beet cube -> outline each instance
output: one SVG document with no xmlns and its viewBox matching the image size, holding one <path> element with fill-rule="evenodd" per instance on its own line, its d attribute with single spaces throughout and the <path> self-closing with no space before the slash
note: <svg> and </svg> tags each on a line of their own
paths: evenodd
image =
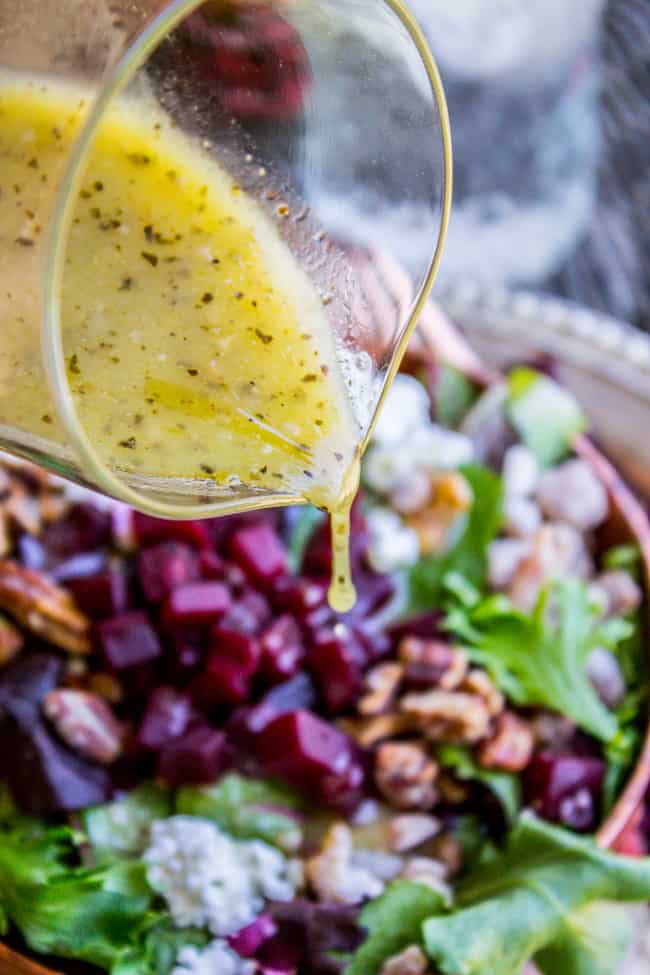
<svg viewBox="0 0 650 975">
<path fill-rule="evenodd" d="M 304 658 L 305 654 L 300 627 L 292 616 L 286 614 L 276 618 L 264 632 L 260 641 L 262 657 L 261 667 L 263 675 L 267 681 L 273 684 L 282 683 L 297 673 Z"/>
<path fill-rule="evenodd" d="M 281 577 L 274 586 L 273 591 L 274 602 L 279 608 L 288 610 L 295 615 L 298 619 L 303 620 L 308 614 L 322 606 L 326 603 L 329 584 L 329 580 L 288 577 Z"/>
<path fill-rule="evenodd" d="M 137 570 L 139 579 L 145 599 L 149 603 L 156 604 L 162 602 L 173 590 L 198 578 L 199 573 L 196 553 L 190 546 L 176 542 L 162 542 L 141 551 L 138 557 Z"/>
<path fill-rule="evenodd" d="M 219 580 L 224 578 L 225 568 L 225 563 L 221 556 L 212 548 L 203 548 L 199 553 L 199 564 L 200 574 L 202 578 L 212 580 Z"/>
<path fill-rule="evenodd" d="M 217 624 L 212 631 L 211 644 L 212 648 L 211 659 L 224 658 L 238 662 L 248 670 L 249 675 L 254 674 L 260 664 L 261 648 L 258 639 L 252 635 L 229 629 L 223 625 Z"/>
<path fill-rule="evenodd" d="M 205 522 L 196 520 L 188 521 L 174 521 L 156 518 L 139 512 L 134 512 L 133 521 L 133 526 L 137 542 L 142 546 L 148 545 L 162 541 L 173 541 L 184 542 L 196 548 L 206 547 L 212 543 L 209 529 Z"/>
<path fill-rule="evenodd" d="M 163 610 L 163 618 L 166 625 L 176 627 L 185 625 L 202 624 L 208 624 L 224 614 L 230 606 L 231 598 L 227 588 L 220 582 L 205 581 L 201 582 L 188 583 L 176 589 L 168 595 Z"/>
<path fill-rule="evenodd" d="M 97 627 L 98 638 L 103 656 L 107 666 L 114 670 L 122 670 L 155 660 L 161 655 L 161 645 L 157 634 L 145 612 L 137 611 L 130 611 L 103 621 Z"/>
<path fill-rule="evenodd" d="M 277 933 L 278 928 L 271 916 L 267 914 L 261 914 L 255 920 L 235 934 L 230 936 L 228 940 L 230 946 L 241 958 L 252 958 L 257 954 L 262 945 Z"/>
<path fill-rule="evenodd" d="M 235 706 L 242 704 L 250 698 L 252 673 L 250 667 L 240 661 L 225 657 L 213 655 L 208 660 L 205 667 L 198 676 L 193 679 L 189 688 L 189 693 L 198 706 L 206 708 L 217 705 L 224 705 Z"/>
<path fill-rule="evenodd" d="M 594 828 L 598 818 L 602 785 L 605 772 L 604 762 L 598 757 L 569 754 L 556 754 L 550 751 L 543 751 L 535 755 L 527 771 L 526 782 L 527 799 L 540 816 L 552 822 L 559 823 L 579 831 L 588 831 Z"/>
<path fill-rule="evenodd" d="M 67 587 L 74 597 L 77 604 L 81 610 L 93 619 L 102 619 L 110 616 L 113 617 L 125 611 L 129 604 L 129 588 L 127 574 L 122 566 L 111 566 L 96 574 L 68 580 Z"/>
<path fill-rule="evenodd" d="M 227 763 L 226 739 L 224 733 L 202 723 L 192 728 L 186 733 L 168 742 L 159 753 L 158 764 L 158 776 L 170 787 L 175 788 L 184 785 L 206 785 L 212 783 L 225 770 Z"/>
<path fill-rule="evenodd" d="M 150 696 L 138 732 L 138 743 L 144 748 L 157 751 L 173 739 L 181 735 L 186 731 L 192 716 L 192 707 L 189 698 L 170 687 L 159 687 L 154 690 Z"/>
<path fill-rule="evenodd" d="M 42 537 L 42 543 L 52 558 L 65 559 L 83 552 L 88 552 L 109 544 L 111 537 L 111 516 L 108 511 L 102 510 L 94 504 L 84 502 L 74 505 L 64 518 L 49 525 L 45 530 Z"/>
<path fill-rule="evenodd" d="M 338 712 L 354 703 L 360 694 L 364 653 L 354 635 L 344 624 L 339 624 L 335 629 L 321 632 L 316 638 L 308 653 L 308 661 L 327 707 L 330 712 Z"/>
<path fill-rule="evenodd" d="M 277 578 L 286 574 L 288 568 L 286 551 L 278 535 L 271 525 L 265 522 L 261 522 L 252 526 L 241 528 L 233 533 L 230 545 L 232 558 L 242 567 L 250 579 L 261 586 L 268 586 Z"/>
</svg>

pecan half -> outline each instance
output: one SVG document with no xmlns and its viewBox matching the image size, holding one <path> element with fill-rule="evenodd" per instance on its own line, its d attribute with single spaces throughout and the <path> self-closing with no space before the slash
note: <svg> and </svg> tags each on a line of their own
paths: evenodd
<svg viewBox="0 0 650 975">
<path fill-rule="evenodd" d="M 457 521 L 473 504 L 473 495 L 467 480 L 456 471 L 433 477 L 433 497 L 430 505 L 417 513 L 406 518 L 406 524 L 417 533 L 422 555 L 443 551 L 447 545 L 449 537 Z"/>
<path fill-rule="evenodd" d="M 429 970 L 427 958 L 419 946 L 413 945 L 404 950 L 386 961 L 380 971 L 380 975 L 426 975 Z"/>
<path fill-rule="evenodd" d="M 81 754 L 102 764 L 109 764 L 116 760 L 121 753 L 124 734 L 123 726 L 115 717 L 107 703 L 97 695 L 75 689 L 57 689 L 48 694 L 43 703 L 43 712 L 52 723 L 60 736 L 68 745 Z"/>
<path fill-rule="evenodd" d="M 24 638 L 22 633 L 13 625 L 0 617 L 0 666 L 3 666 L 13 659 L 22 648 L 24 644 Z"/>
<path fill-rule="evenodd" d="M 398 808 L 428 810 L 434 805 L 437 797 L 435 782 L 438 772 L 438 766 L 429 756 L 423 747 L 417 743 L 399 742 L 386 742 L 378 748 L 375 758 L 375 783 L 384 797 Z"/>
<path fill-rule="evenodd" d="M 414 719 L 428 739 L 434 741 L 461 744 L 473 744 L 486 737 L 490 730 L 491 716 L 487 704 L 482 697 L 458 691 L 436 690 L 423 693 L 406 695 L 400 702 L 401 711 Z"/>
<path fill-rule="evenodd" d="M 58 647 L 74 653 L 90 653 L 92 646 L 89 638 L 90 624 L 88 618 L 77 609 L 71 596 L 40 573 L 26 569 L 13 560 L 0 560 L 0 609 L 5 610 L 27 629 Z"/>
<path fill-rule="evenodd" d="M 487 706 L 489 713 L 492 717 L 498 716 L 503 710 L 505 702 L 504 697 L 500 690 L 496 687 L 490 677 L 485 671 L 478 669 L 472 669 L 462 683 L 460 689 L 465 692 L 476 695 L 483 699 Z"/>
<path fill-rule="evenodd" d="M 498 769 L 511 772 L 519 772 L 524 770 L 530 762 L 534 747 L 534 737 L 533 732 L 529 725 L 516 715 L 510 712 L 505 712 L 498 718 L 495 735 L 481 744 L 478 751 L 479 762 L 484 768 Z"/>
<path fill-rule="evenodd" d="M 400 686 L 404 671 L 403 666 L 398 663 L 388 662 L 374 668 L 366 674 L 364 682 L 364 692 L 357 705 L 358 712 L 364 716 L 375 716 L 384 713 L 394 701 Z"/>
<path fill-rule="evenodd" d="M 395 713 L 390 713 L 364 719 L 357 720 L 351 719 L 343 719 L 338 722 L 338 727 L 356 741 L 363 748 L 371 748 L 380 742 L 397 737 L 410 731 L 417 730 L 414 721 L 405 714 Z"/>
<path fill-rule="evenodd" d="M 367 898 L 375 898 L 383 892 L 384 885 L 376 875 L 352 862 L 353 850 L 352 833 L 347 825 L 339 823 L 332 826 L 326 835 L 320 852 L 306 862 L 306 877 L 313 891 L 322 902 L 340 904 L 356 904 Z"/>
</svg>

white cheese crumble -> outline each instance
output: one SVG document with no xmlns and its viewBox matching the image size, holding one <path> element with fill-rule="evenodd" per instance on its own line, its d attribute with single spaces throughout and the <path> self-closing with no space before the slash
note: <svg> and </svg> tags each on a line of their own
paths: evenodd
<svg viewBox="0 0 650 975">
<path fill-rule="evenodd" d="M 176 926 L 207 928 L 212 934 L 222 937 L 235 933 L 250 923 L 263 911 L 264 900 L 289 901 L 295 896 L 298 877 L 294 864 L 276 849 L 260 841 L 237 841 L 225 834 L 211 821 L 197 817 L 176 816 L 152 823 L 150 843 L 144 855 L 149 883 L 166 901 Z"/>
<path fill-rule="evenodd" d="M 376 507 L 368 512 L 367 521 L 369 536 L 368 561 L 375 571 L 385 573 L 392 572 L 400 568 L 412 566 L 418 561 L 420 554 L 420 546 L 418 537 L 415 531 L 403 523 L 399 516 L 389 508 Z"/>
<path fill-rule="evenodd" d="M 379 445 L 393 445 L 401 443 L 413 429 L 430 421 L 430 401 L 425 388 L 419 381 L 407 375 L 397 374 L 389 391 L 373 433 L 373 441 Z"/>
<path fill-rule="evenodd" d="M 255 963 L 243 959 L 230 948 L 224 940 L 214 940 L 204 948 L 200 949 L 193 946 L 186 946 L 180 949 L 171 975 L 254 975 L 256 968 Z"/>
</svg>

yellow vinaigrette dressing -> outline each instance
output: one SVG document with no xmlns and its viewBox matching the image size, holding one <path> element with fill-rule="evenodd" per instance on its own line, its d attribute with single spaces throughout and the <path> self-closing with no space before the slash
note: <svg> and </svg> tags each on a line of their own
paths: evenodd
<svg viewBox="0 0 650 975">
<path fill-rule="evenodd" d="M 106 465 L 126 474 L 188 482 L 212 480 L 218 487 L 296 496 L 332 513 L 333 559 L 332 606 L 345 612 L 355 601 L 349 566 L 349 510 L 359 483 L 358 448 L 363 435 L 355 416 L 321 297 L 279 234 L 274 223 L 217 162 L 209 158 L 152 107 L 126 102 L 111 110 L 96 139 L 75 210 L 66 257 L 62 299 L 63 340 L 69 381 L 81 422 Z M 42 245 L 53 205 L 53 174 L 60 174 L 85 109 L 81 92 L 29 79 L 0 82 L 0 423 L 25 427 L 45 438 L 65 443 L 42 374 L 37 293 L 42 281 L 32 256 Z M 29 252 L 31 275 L 23 272 Z"/>
</svg>

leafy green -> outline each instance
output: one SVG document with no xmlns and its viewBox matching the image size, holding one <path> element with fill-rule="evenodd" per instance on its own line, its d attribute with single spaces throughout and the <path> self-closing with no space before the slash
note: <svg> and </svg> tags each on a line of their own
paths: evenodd
<svg viewBox="0 0 650 975">
<path fill-rule="evenodd" d="M 593 841 L 523 815 L 509 838 L 506 851 L 497 860 L 475 870 L 459 884 L 456 910 L 445 916 L 430 917 L 422 926 L 427 953 L 444 975 L 517 975 L 531 957 L 546 975 L 612 975 L 625 947 L 626 936 L 619 923 L 607 951 L 606 965 L 599 955 L 603 931 L 609 932 L 609 925 L 603 926 L 604 909 L 593 904 L 602 901 L 645 901 L 650 895 L 650 860 L 620 857 L 598 848 Z"/>
<path fill-rule="evenodd" d="M 179 813 L 212 819 L 225 831 L 240 839 L 260 839 L 283 848 L 291 848 L 299 839 L 297 822 L 291 811 L 303 809 L 303 802 L 290 788 L 280 783 L 244 778 L 234 773 L 226 776 L 214 785 L 206 787 L 183 787 L 177 793 L 176 808 Z"/>
<path fill-rule="evenodd" d="M 604 553 L 602 560 L 603 567 L 609 571 L 622 569 L 637 575 L 640 566 L 641 558 L 641 550 L 638 544 L 633 543 L 616 546 L 611 548 Z"/>
<path fill-rule="evenodd" d="M 473 585 L 480 588 L 484 586 L 487 572 L 487 553 L 490 544 L 498 534 L 503 519 L 502 506 L 503 493 L 501 479 L 491 471 L 475 464 L 460 469 L 472 489 L 474 501 L 462 531 L 453 547 L 445 553 L 428 555 L 419 560 L 409 573 L 409 611 L 416 611 L 437 606 L 444 594 L 444 579 L 451 573 L 458 573 Z"/>
<path fill-rule="evenodd" d="M 472 659 L 486 668 L 500 688 L 519 706 L 543 706 L 572 718 L 585 731 L 606 742 L 613 739 L 618 729 L 618 719 L 601 702 L 586 672 L 586 662 L 592 650 L 598 646 L 613 647 L 632 633 L 629 623 L 617 619 L 600 622 L 584 583 L 576 578 L 553 583 L 542 593 L 532 614 L 528 615 L 516 609 L 505 596 L 489 596 L 472 607 L 459 603 L 448 613 L 446 625 L 450 632 L 463 641 Z"/>
<path fill-rule="evenodd" d="M 500 803 L 508 820 L 512 822 L 517 816 L 519 811 L 521 798 L 521 785 L 519 777 L 515 774 L 485 769 L 478 764 L 470 750 L 462 747 L 451 745 L 442 745 L 437 750 L 436 757 L 442 766 L 453 771 L 456 776 L 465 781 L 477 781 L 483 784 L 493 793 Z"/>
<path fill-rule="evenodd" d="M 124 798 L 111 803 L 86 809 L 81 816 L 96 863 L 103 863 L 140 853 L 147 844 L 149 826 L 154 820 L 167 818 L 171 813 L 171 794 L 166 790 L 152 783 L 147 783 L 136 788 Z"/>
<path fill-rule="evenodd" d="M 210 935 L 197 929 L 185 928 L 180 929 L 174 926 L 170 918 L 161 914 L 153 917 L 145 923 L 137 934 L 132 945 L 125 947 L 111 969 L 111 975 L 169 975 L 173 968 L 180 948 L 190 945 L 201 949 L 210 941 Z"/>
<path fill-rule="evenodd" d="M 396 881 L 378 898 L 367 905 L 362 911 L 359 921 L 360 926 L 368 931 L 368 938 L 355 954 L 345 970 L 344 975 L 376 975 L 386 960 L 410 945 L 422 943 L 422 924 L 428 918 L 444 909 L 447 905 L 444 895 L 423 884 L 407 881 Z"/>
<path fill-rule="evenodd" d="M 434 389 L 434 403 L 436 420 L 442 425 L 452 428 L 457 427 L 460 422 L 477 398 L 476 388 L 464 374 L 455 368 L 444 363 L 440 363 L 437 368 L 437 374 Z"/>
<path fill-rule="evenodd" d="M 322 522 L 325 516 L 323 512 L 312 506 L 308 505 L 297 509 L 287 548 L 288 564 L 292 572 L 296 573 L 300 572 L 306 548 L 315 530 Z"/>
<path fill-rule="evenodd" d="M 576 436 L 587 428 L 587 420 L 580 406 L 573 396 L 550 378 L 528 368 L 519 368 L 512 371 L 509 376 L 507 410 L 509 420 L 523 441 L 535 454 L 542 467 L 548 467 L 561 460 L 568 452 Z"/>
<path fill-rule="evenodd" d="M 58 827 L 18 828 L 0 833 L 0 907 L 5 928 L 9 920 L 18 927 L 30 948 L 37 952 L 75 958 L 108 968 L 139 927 L 149 908 L 152 896 L 147 886 L 143 865 L 136 861 L 93 870 L 69 865 L 75 858 L 74 837 L 70 830 Z"/>
</svg>

